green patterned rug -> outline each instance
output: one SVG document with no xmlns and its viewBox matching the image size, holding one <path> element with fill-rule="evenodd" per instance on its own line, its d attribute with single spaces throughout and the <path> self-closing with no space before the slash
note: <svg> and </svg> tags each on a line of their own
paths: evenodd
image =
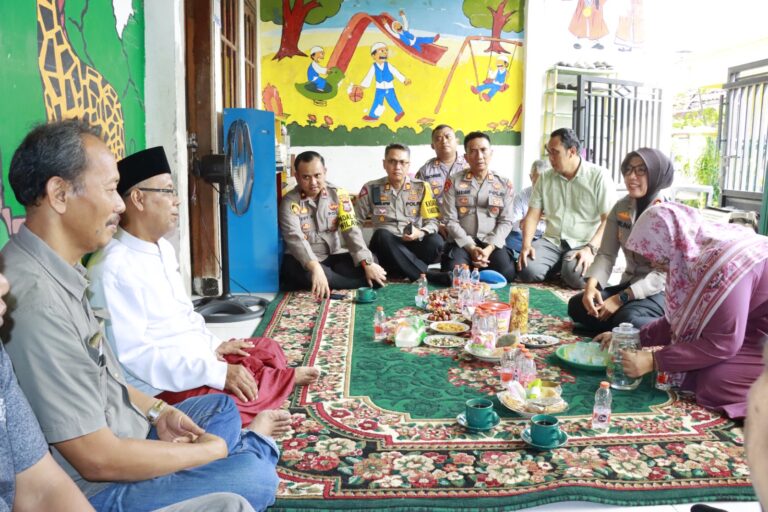
<svg viewBox="0 0 768 512">
<path fill-rule="evenodd" d="M 439 349 L 423 346 L 407 350 L 372 341 L 374 306 L 382 304 L 388 316 L 402 316 L 417 312 L 412 305 L 416 285 L 392 284 L 380 290 L 376 304 L 356 305 L 350 299 L 317 302 L 307 293 L 283 293 L 272 302 L 256 335 L 278 339 L 292 364 L 317 364 L 323 373 L 318 385 L 293 393 L 289 406 L 293 416 L 292 430 L 281 442 L 283 451 L 278 470 L 282 480 L 274 510 L 513 510 L 565 500 L 589 501 L 625 505 L 645 505 L 714 500 L 755 500 L 744 457 L 742 429 L 730 421 L 672 393 L 658 392 L 646 378 L 635 392 L 614 392 L 611 432 L 601 435 L 589 429 L 594 392 L 605 375 L 560 366 L 552 348 L 535 350 L 537 367 L 560 381 L 570 410 L 558 415 L 570 439 L 564 447 L 542 452 L 530 448 L 519 438 L 528 421 L 503 407 L 495 397 L 500 381 L 494 364 L 476 360 L 459 349 Z M 531 287 L 530 332 L 557 336 L 564 344 L 582 340 L 573 334 L 566 313 L 567 292 L 552 287 Z M 492 397 L 503 420 L 497 428 L 483 434 L 469 434 L 456 423 L 456 415 L 464 410 L 465 400 L 477 397 Z M 498 299 L 506 301 L 508 289 L 501 289 Z"/>
</svg>

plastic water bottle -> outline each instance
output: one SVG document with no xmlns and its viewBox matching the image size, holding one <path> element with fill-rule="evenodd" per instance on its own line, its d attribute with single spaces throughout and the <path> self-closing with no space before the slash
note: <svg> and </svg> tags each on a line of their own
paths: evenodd
<svg viewBox="0 0 768 512">
<path fill-rule="evenodd" d="M 537 372 L 535 362 L 531 353 L 527 352 L 522 359 L 519 368 L 519 372 L 518 381 L 523 387 L 527 389 L 528 384 L 537 379 Z"/>
<path fill-rule="evenodd" d="M 422 273 L 417 281 L 418 289 L 417 293 L 415 297 L 415 303 L 417 307 L 422 308 L 426 308 L 429 301 L 429 294 L 427 282 L 426 275 Z"/>
<path fill-rule="evenodd" d="M 478 285 L 480 282 L 480 275 L 479 270 L 475 267 L 473 267 L 473 268 L 470 275 L 470 281 L 472 285 Z"/>
<path fill-rule="evenodd" d="M 512 346 L 505 346 L 501 358 L 499 372 L 502 386 L 504 389 L 508 389 L 515 376 L 515 352 Z"/>
<path fill-rule="evenodd" d="M 602 433 L 606 433 L 610 427 L 612 397 L 610 387 L 610 383 L 606 381 L 602 381 L 595 395 L 595 400 L 591 425 L 593 430 Z"/>
<path fill-rule="evenodd" d="M 386 327 L 385 325 L 386 321 L 386 317 L 384 311 L 383 306 L 377 306 L 374 316 L 374 340 L 379 341 L 385 340 L 387 336 Z"/>
<path fill-rule="evenodd" d="M 459 264 L 456 264 L 452 272 L 452 287 L 458 289 L 460 286 L 460 275 L 461 269 Z"/>
<path fill-rule="evenodd" d="M 470 273 L 469 268 L 467 264 L 464 264 L 461 270 L 460 275 L 460 285 L 462 286 L 471 284 L 470 283 Z"/>
</svg>

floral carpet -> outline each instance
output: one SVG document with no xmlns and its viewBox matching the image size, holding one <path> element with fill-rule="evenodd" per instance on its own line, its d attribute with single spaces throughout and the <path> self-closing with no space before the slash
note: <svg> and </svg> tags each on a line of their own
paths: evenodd
<svg viewBox="0 0 768 512">
<path fill-rule="evenodd" d="M 291 432 L 280 440 L 283 449 L 278 471 L 282 480 L 274 510 L 514 510 L 559 501 L 574 500 L 626 505 L 645 505 L 714 500 L 755 500 L 744 455 L 742 427 L 695 404 L 690 398 L 655 390 L 647 377 L 636 391 L 614 391 L 612 426 L 606 435 L 590 430 L 593 396 L 604 375 L 559 365 L 552 348 L 534 350 L 539 373 L 560 382 L 570 409 L 558 415 L 569 440 L 563 447 L 542 452 L 525 445 L 519 435 L 529 422 L 498 403 L 499 380 L 495 364 L 478 361 L 457 348 L 398 348 L 391 344 L 372 341 L 374 306 L 382 304 L 388 317 L 414 314 L 415 285 L 393 284 L 381 289 L 375 304 L 356 305 L 351 298 L 318 302 L 305 292 L 280 294 L 273 302 L 255 335 L 274 338 L 281 344 L 291 364 L 319 365 L 323 374 L 315 386 L 297 389 L 288 401 L 293 419 Z M 530 332 L 557 336 L 563 344 L 582 340 L 572 334 L 566 311 L 567 292 L 549 287 L 531 287 Z M 503 421 L 486 433 L 470 434 L 457 424 L 456 415 L 464 410 L 465 400 L 478 397 L 492 398 Z M 501 289 L 498 300 L 507 300 L 507 289 Z"/>
</svg>

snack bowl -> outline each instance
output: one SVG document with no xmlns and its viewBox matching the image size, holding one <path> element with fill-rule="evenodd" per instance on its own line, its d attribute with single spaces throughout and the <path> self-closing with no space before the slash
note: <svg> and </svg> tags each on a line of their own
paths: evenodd
<svg viewBox="0 0 768 512">
<path fill-rule="evenodd" d="M 514 397 L 507 391 L 501 391 L 497 396 L 501 404 L 510 410 L 522 416 L 529 418 L 538 414 L 558 414 L 564 412 L 568 409 L 569 404 L 559 396 L 555 397 L 533 399 L 523 402 Z"/>
</svg>

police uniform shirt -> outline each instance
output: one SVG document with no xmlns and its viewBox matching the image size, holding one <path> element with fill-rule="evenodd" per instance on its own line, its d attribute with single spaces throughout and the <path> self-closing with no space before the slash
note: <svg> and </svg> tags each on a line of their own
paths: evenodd
<svg viewBox="0 0 768 512">
<path fill-rule="evenodd" d="M 501 248 L 505 247 L 505 241 L 512 227 L 513 209 L 513 186 L 511 181 L 492 171 L 488 172 L 484 181 L 479 181 L 469 168 L 452 175 L 446 182 L 444 193 L 443 217 L 450 239 L 462 248 L 474 244 L 474 239 Z"/>
<path fill-rule="evenodd" d="M 305 269 L 310 261 L 323 261 L 333 254 L 350 252 L 356 265 L 365 260 L 372 260 L 372 255 L 365 243 L 362 232 L 356 224 L 353 206 L 349 194 L 343 189 L 327 183 L 325 189 L 318 195 L 317 200 L 307 197 L 298 186 L 286 194 L 281 202 L 278 216 L 281 232 L 288 252 L 300 262 Z"/>
<path fill-rule="evenodd" d="M 359 219 L 371 218 L 375 229 L 384 229 L 398 236 L 402 236 L 404 228 L 410 223 L 428 234 L 437 232 L 438 226 L 435 218 L 423 218 L 425 201 L 434 203 L 432 196 L 427 184 L 423 181 L 406 179 L 401 186 L 400 190 L 396 190 L 389 182 L 388 176 L 366 183 L 360 191 L 355 201 L 355 211 Z"/>
<path fill-rule="evenodd" d="M 443 193 L 445 182 L 451 175 L 463 169 L 467 166 L 464 156 L 457 155 L 455 161 L 448 167 L 435 157 L 426 162 L 416 173 L 416 178 L 424 181 L 429 184 L 435 199 L 442 205 L 443 199 Z"/>
</svg>

